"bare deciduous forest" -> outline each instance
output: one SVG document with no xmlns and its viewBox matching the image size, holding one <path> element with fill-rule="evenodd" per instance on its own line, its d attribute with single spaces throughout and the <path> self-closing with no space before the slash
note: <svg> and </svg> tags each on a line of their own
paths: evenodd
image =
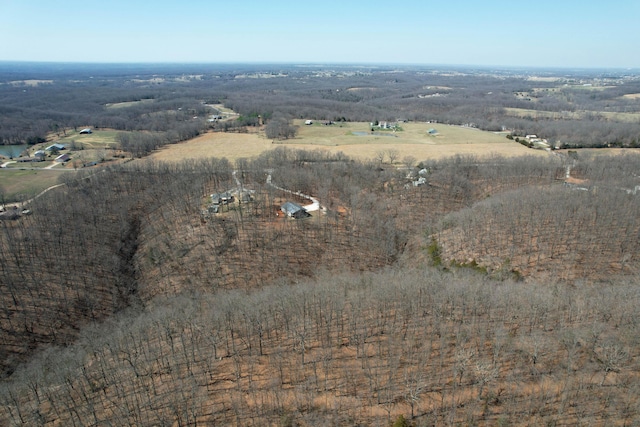
<svg viewBox="0 0 640 427">
<path fill-rule="evenodd" d="M 287 119 L 342 120 L 432 120 L 493 130 L 508 129 L 513 137 L 534 133 L 562 146 L 625 147 L 626 151 L 552 149 L 547 156 L 458 156 L 442 160 L 408 159 L 402 165 L 351 159 L 341 154 L 276 148 L 252 159 L 210 158 L 161 164 L 144 158 L 61 175 L 60 187 L 30 201 L 31 214 L 0 222 L 0 364 L 0 425 L 273 425 L 277 426 L 360 425 L 635 425 L 640 423 L 638 289 L 640 230 L 638 221 L 640 156 L 633 150 L 639 138 L 638 101 L 622 95 L 640 92 L 638 76 L 598 73 L 536 79 L 523 71 L 384 69 L 331 69 L 222 66 L 213 71 L 192 67 L 78 69 L 62 67 L 52 78 L 46 68 L 2 65 L 0 140 L 8 144 L 45 140 L 54 133 L 88 125 L 133 132 L 121 136 L 120 146 L 134 158 L 205 131 L 239 131 L 274 119 L 288 133 Z M 324 208 L 305 219 L 286 218 L 279 208 L 286 201 L 304 202 L 279 187 L 318 197 Z M 240 115 L 229 120 L 207 122 L 208 104 L 231 108 Z M 507 108 L 546 112 L 581 112 L 585 115 L 514 117 Z M 210 195 L 231 191 L 240 200 L 212 208 Z M 104 106 L 130 102 L 124 109 Z"/>
</svg>

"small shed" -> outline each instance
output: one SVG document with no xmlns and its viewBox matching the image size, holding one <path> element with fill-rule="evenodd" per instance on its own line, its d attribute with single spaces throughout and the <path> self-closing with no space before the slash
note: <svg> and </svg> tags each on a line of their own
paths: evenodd
<svg viewBox="0 0 640 427">
<path fill-rule="evenodd" d="M 62 163 L 66 162 L 70 160 L 70 158 L 69 154 L 65 154 L 67 153 L 60 155 L 59 156 L 55 158 L 55 162 Z"/>
<path fill-rule="evenodd" d="M 311 216 L 304 207 L 296 203 L 292 202 L 285 202 L 281 207 L 281 211 L 286 215 L 291 218 L 298 219 L 306 218 Z"/>
<path fill-rule="evenodd" d="M 79 134 L 92 134 L 92 129 L 88 128 L 87 128 L 80 130 Z"/>
</svg>

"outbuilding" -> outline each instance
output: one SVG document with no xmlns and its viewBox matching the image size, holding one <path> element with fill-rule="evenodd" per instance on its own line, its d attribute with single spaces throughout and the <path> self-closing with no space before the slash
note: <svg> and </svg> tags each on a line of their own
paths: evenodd
<svg viewBox="0 0 640 427">
<path fill-rule="evenodd" d="M 67 153 L 60 155 L 59 156 L 55 158 L 55 162 L 62 163 L 66 162 L 70 160 L 70 158 L 69 154 L 65 154 Z"/>
<path fill-rule="evenodd" d="M 45 151 L 61 151 L 67 148 L 66 147 L 66 146 L 62 144 L 56 143 L 45 148 Z"/>
<path fill-rule="evenodd" d="M 296 203 L 292 202 L 285 202 L 281 207 L 281 211 L 286 215 L 291 218 L 298 219 L 306 218 L 311 216 L 304 207 Z"/>
</svg>

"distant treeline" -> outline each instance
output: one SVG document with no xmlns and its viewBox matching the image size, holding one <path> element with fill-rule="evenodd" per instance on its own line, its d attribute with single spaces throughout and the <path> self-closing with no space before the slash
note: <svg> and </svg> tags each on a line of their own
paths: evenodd
<svg viewBox="0 0 640 427">
<path fill-rule="evenodd" d="M 69 66 L 47 72 L 41 68 L 24 66 L 13 69 L 5 64 L 0 70 L 0 144 L 38 143 L 50 132 L 64 133 L 66 129 L 88 126 L 128 131 L 174 132 L 186 123 L 202 130 L 208 127 L 226 131 L 259 124 L 258 115 L 267 122 L 272 116 L 340 121 L 411 120 L 466 125 L 492 131 L 509 130 L 515 135 L 535 134 L 552 142 L 570 147 L 603 146 L 639 146 L 640 122 L 628 116 L 623 120 L 602 113 L 640 114 L 638 99 L 622 95 L 640 93 L 639 76 L 576 73 L 568 77 L 567 72 L 554 74 L 558 79 L 536 80 L 526 73 L 468 70 L 454 70 L 334 67 L 330 69 L 262 66 L 186 66 L 182 68 L 165 66 L 88 68 Z M 205 117 L 213 111 L 204 104 L 222 103 L 241 115 L 235 120 L 209 124 Z M 575 116 L 559 115 L 554 118 L 533 114 L 519 118 L 508 115 L 505 107 L 544 112 L 584 112 Z M 581 83 L 587 81 L 600 84 L 596 89 Z M 132 103 L 118 108 L 108 107 L 123 102 Z"/>
</svg>

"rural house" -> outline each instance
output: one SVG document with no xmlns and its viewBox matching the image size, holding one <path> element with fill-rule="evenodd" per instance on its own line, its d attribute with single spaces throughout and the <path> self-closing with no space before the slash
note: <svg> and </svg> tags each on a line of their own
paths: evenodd
<svg viewBox="0 0 640 427">
<path fill-rule="evenodd" d="M 281 211 L 289 217 L 291 218 L 298 219 L 306 218 L 311 216 L 304 207 L 295 203 L 291 202 L 285 202 L 281 207 Z"/>
<path fill-rule="evenodd" d="M 234 200 L 234 196 L 229 192 L 225 192 L 221 193 L 217 193 L 211 194 L 212 203 L 215 205 L 225 205 L 233 202 Z"/>
<path fill-rule="evenodd" d="M 66 147 L 66 146 L 62 144 L 56 143 L 57 144 L 53 144 L 45 148 L 45 151 L 60 151 L 65 149 Z"/>
</svg>

